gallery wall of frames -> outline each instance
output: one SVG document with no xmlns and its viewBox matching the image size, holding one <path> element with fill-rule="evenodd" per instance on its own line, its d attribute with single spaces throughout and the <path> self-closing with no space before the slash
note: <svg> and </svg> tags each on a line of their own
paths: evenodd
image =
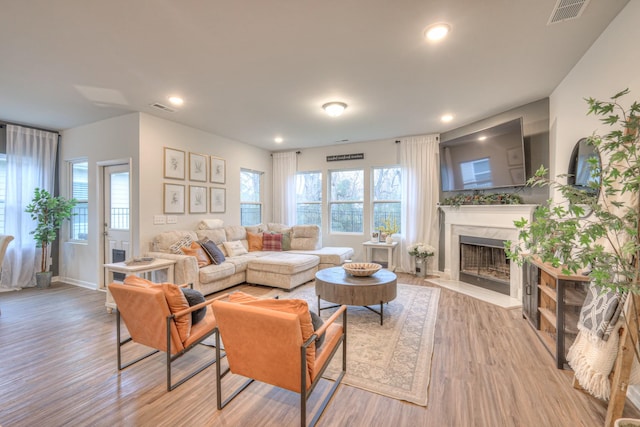
<svg viewBox="0 0 640 427">
<path fill-rule="evenodd" d="M 226 164 L 225 159 L 216 156 L 190 152 L 167 147 L 164 147 L 163 168 L 163 175 L 166 180 L 163 187 L 163 205 L 165 214 L 185 214 L 187 208 L 189 214 L 224 213 L 226 208 L 226 190 L 224 186 L 226 179 Z"/>
</svg>

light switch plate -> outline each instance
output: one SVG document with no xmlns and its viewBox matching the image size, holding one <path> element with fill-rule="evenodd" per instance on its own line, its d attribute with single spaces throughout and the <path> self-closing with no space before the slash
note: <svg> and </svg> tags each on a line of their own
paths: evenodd
<svg viewBox="0 0 640 427">
<path fill-rule="evenodd" d="M 168 215 L 166 219 L 166 223 L 169 224 L 176 224 L 177 222 L 177 216 L 173 215 Z"/>
<path fill-rule="evenodd" d="M 166 223 L 166 217 L 163 215 L 154 215 L 153 220 L 153 224 L 156 225 L 162 225 Z"/>
</svg>

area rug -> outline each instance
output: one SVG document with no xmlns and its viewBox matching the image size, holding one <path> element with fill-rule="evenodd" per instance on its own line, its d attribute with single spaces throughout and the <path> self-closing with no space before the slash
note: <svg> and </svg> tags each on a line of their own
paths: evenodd
<svg viewBox="0 0 640 427">
<path fill-rule="evenodd" d="M 440 289 L 436 288 L 398 284 L 397 298 L 384 306 L 384 325 L 380 325 L 380 316 L 363 307 L 348 306 L 348 319 L 347 371 L 343 383 L 375 393 L 423 406 L 427 405 L 434 337 Z M 310 309 L 317 312 L 317 298 L 313 284 L 307 284 L 291 292 L 273 291 L 270 296 L 279 295 L 280 298 L 296 298 L 305 299 L 309 304 Z M 336 355 L 329 370 L 329 375 L 340 370 L 341 358 Z M 322 310 L 321 318 L 327 319 L 335 309 Z M 322 306 L 331 304 L 321 301 Z"/>
</svg>

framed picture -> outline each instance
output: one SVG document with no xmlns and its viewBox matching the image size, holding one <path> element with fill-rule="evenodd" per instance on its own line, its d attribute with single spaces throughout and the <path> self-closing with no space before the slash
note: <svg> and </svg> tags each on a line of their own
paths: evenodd
<svg viewBox="0 0 640 427">
<path fill-rule="evenodd" d="M 525 176 L 523 168 L 513 168 L 509 169 L 512 180 L 513 183 L 516 184 L 520 185 L 525 182 Z"/>
<path fill-rule="evenodd" d="M 164 177 L 174 179 L 185 179 L 185 152 L 180 150 L 164 147 Z"/>
<path fill-rule="evenodd" d="M 211 190 L 210 205 L 211 203 L 210 210 L 211 213 L 225 213 L 226 194 L 226 190 L 223 188 L 212 187 Z"/>
<path fill-rule="evenodd" d="M 226 163 L 224 159 L 213 156 L 211 156 L 211 182 L 214 183 L 225 184 L 226 167 Z"/>
<path fill-rule="evenodd" d="M 164 213 L 184 213 L 185 205 L 185 186 L 177 184 L 172 184 L 164 183 Z"/>
<path fill-rule="evenodd" d="M 189 181 L 196 181 L 207 182 L 207 174 L 208 156 L 195 153 L 189 153 Z"/>
<path fill-rule="evenodd" d="M 201 186 L 195 186 L 191 185 L 189 188 L 189 213 L 207 213 L 207 187 Z"/>
<path fill-rule="evenodd" d="M 514 148 L 507 150 L 507 155 L 508 165 L 511 166 L 515 166 L 523 164 L 523 154 L 522 149 L 523 148 L 519 147 L 518 148 Z"/>
</svg>

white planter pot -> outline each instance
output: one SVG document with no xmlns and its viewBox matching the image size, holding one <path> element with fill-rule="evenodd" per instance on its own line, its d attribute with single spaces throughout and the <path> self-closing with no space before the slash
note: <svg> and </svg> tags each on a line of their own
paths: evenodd
<svg viewBox="0 0 640 427">
<path fill-rule="evenodd" d="M 614 423 L 614 427 L 639 427 L 640 425 L 640 419 L 630 418 L 618 418 Z"/>
</svg>

